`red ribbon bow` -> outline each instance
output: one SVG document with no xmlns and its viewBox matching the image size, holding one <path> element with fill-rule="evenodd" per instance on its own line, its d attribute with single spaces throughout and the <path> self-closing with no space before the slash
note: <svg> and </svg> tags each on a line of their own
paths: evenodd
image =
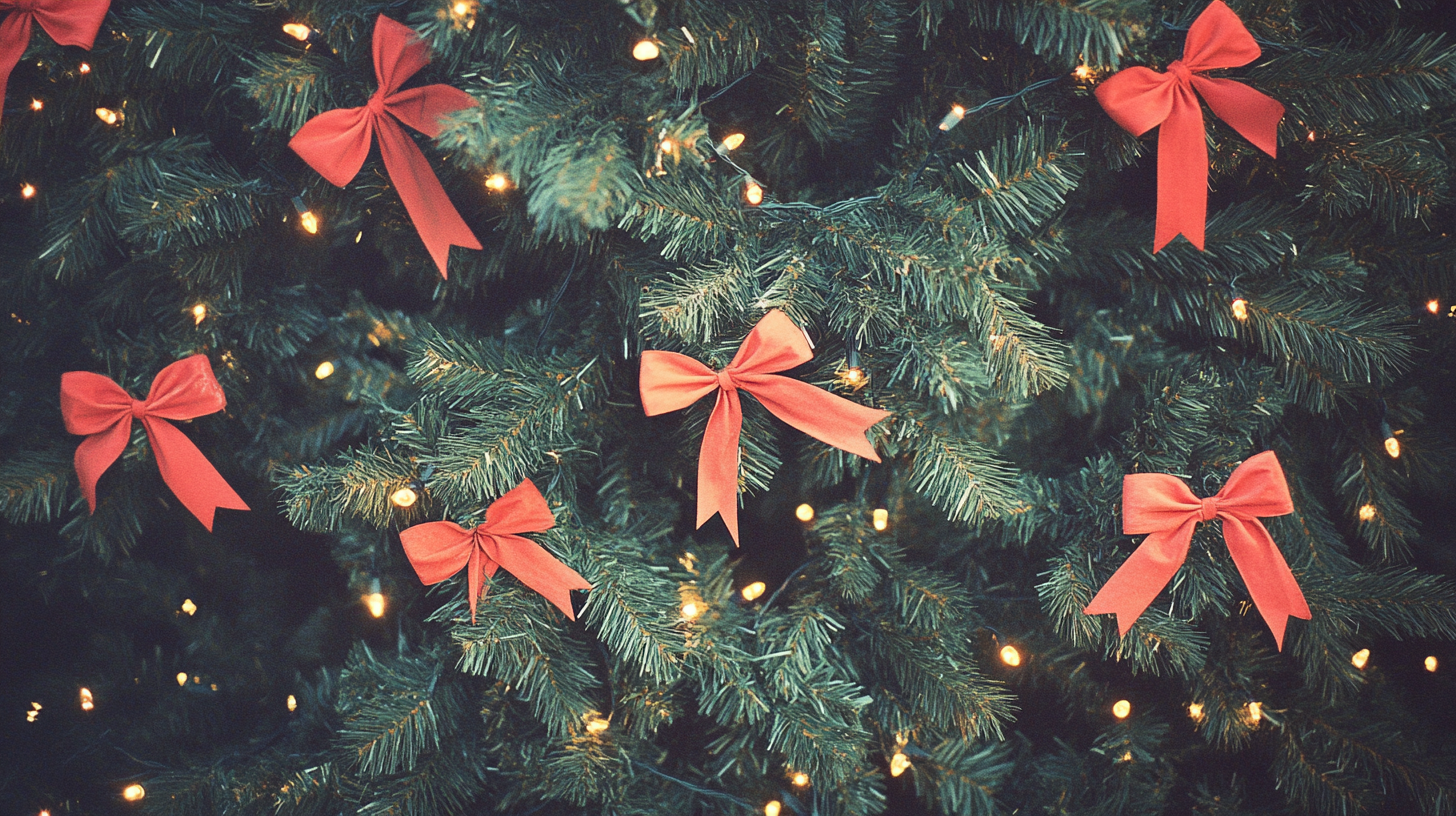
<svg viewBox="0 0 1456 816">
<path fill-rule="evenodd" d="M 784 422 L 832 446 L 877 462 L 881 461 L 864 433 L 890 413 L 855 403 L 808 384 L 772 373 L 793 368 L 811 359 L 813 353 L 802 330 L 780 311 L 770 310 L 751 331 L 728 366 L 716 372 L 687 355 L 653 350 L 643 352 L 640 379 L 641 398 L 646 415 L 652 416 L 685 408 L 715 390 L 718 398 L 709 418 L 701 447 L 698 470 L 697 526 L 701 526 L 716 513 L 720 514 L 736 544 L 738 540 L 737 505 L 739 437 L 743 418 L 738 390 L 746 391 Z"/>
<path fill-rule="evenodd" d="M 226 398 L 205 355 L 196 354 L 170 364 L 155 376 L 146 400 L 135 400 L 110 378 L 92 372 L 66 372 L 61 377 L 60 405 L 65 426 L 69 433 L 86 436 L 75 452 L 75 468 L 92 514 L 96 510 L 96 483 L 128 444 L 133 418 L 142 422 L 164 483 L 207 529 L 212 531 L 215 508 L 250 509 L 191 441 L 167 420 L 186 420 L 224 410 Z"/>
<path fill-rule="evenodd" d="M 1271 157 L 1276 156 L 1278 124 L 1285 110 L 1281 103 L 1237 81 L 1204 77 L 1203 71 L 1242 66 L 1260 57 L 1262 51 L 1234 12 L 1220 0 L 1214 0 L 1192 25 L 1185 41 L 1183 58 L 1170 64 L 1164 74 L 1140 66 L 1120 71 L 1096 87 L 1095 96 L 1112 119 L 1137 137 L 1160 124 L 1158 143 L 1158 195 L 1154 248 L 1155 253 L 1181 233 L 1201 251 L 1204 247 L 1209 167 L 1203 115 L 1198 98 L 1200 94 L 1215 114 Z"/>
<path fill-rule="evenodd" d="M 477 104 L 471 96 L 450 86 L 437 84 L 400 91 L 400 86 L 430 61 L 429 48 L 411 28 L 381 15 L 377 19 L 373 37 L 373 60 L 379 87 L 365 106 L 327 111 L 310 119 L 294 136 L 288 145 L 332 184 L 343 188 L 357 175 L 369 152 L 373 136 L 377 135 L 386 170 L 442 277 L 447 278 L 447 261 L 451 244 L 479 250 L 483 248 L 451 202 L 418 146 L 401 127 L 401 122 L 432 138 L 439 136 L 441 117 Z"/>
<path fill-rule="evenodd" d="M 404 550 L 421 581 L 427 585 L 440 583 L 467 567 L 472 624 L 476 617 L 476 605 L 483 592 L 484 578 L 492 577 L 501 567 L 556 606 L 570 619 L 575 620 L 570 597 L 571 589 L 592 589 L 591 584 L 536 543 L 517 534 L 550 530 L 554 525 L 554 516 L 539 491 L 528 478 L 486 508 L 486 522 L 469 531 L 449 521 L 430 522 L 413 526 L 399 533 Z"/>
<path fill-rule="evenodd" d="M 1220 518 L 1226 544 L 1256 606 L 1275 637 L 1280 650 L 1288 617 L 1310 620 L 1311 613 L 1293 575 L 1270 534 L 1258 518 L 1290 514 L 1294 509 L 1284 474 L 1273 451 L 1265 451 L 1245 461 L 1231 475 L 1226 485 L 1214 497 L 1198 499 L 1179 478 L 1168 474 L 1133 474 L 1124 476 L 1123 521 L 1125 534 L 1149 534 L 1085 608 L 1084 614 L 1117 613 L 1120 636 L 1125 634 L 1185 561 L 1196 523 Z"/>
<path fill-rule="evenodd" d="M 74 45 L 90 50 L 109 7 L 110 0 L 0 0 L 0 12 L 10 12 L 0 24 L 0 101 L 3 97 L 10 74 L 27 49 L 31 36 L 32 22 L 37 22 L 59 45 Z"/>
</svg>

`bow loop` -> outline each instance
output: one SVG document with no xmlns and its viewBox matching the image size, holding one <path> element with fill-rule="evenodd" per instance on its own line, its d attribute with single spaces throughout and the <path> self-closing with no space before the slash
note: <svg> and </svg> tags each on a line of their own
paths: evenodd
<svg viewBox="0 0 1456 816">
<path fill-rule="evenodd" d="M 78 46 L 88 50 L 92 47 L 109 7 L 110 0 L 0 0 L 0 13 L 9 12 L 0 23 L 0 102 L 2 102 L 10 75 L 28 47 L 32 31 L 32 23 L 38 23 L 57 44 L 65 46 Z"/>
<path fill-rule="evenodd" d="M 1220 0 L 1214 0 L 1191 25 L 1184 45 L 1182 61 L 1192 72 L 1205 72 L 1210 70 L 1241 67 L 1261 57 L 1262 50 L 1234 11 Z"/>
</svg>

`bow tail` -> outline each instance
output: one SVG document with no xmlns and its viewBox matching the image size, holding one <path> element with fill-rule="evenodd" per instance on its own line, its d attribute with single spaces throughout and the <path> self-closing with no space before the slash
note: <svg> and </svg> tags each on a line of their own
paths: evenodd
<svg viewBox="0 0 1456 816">
<path fill-rule="evenodd" d="M 130 439 L 131 417 L 128 411 L 121 419 L 103 431 L 89 435 L 82 440 L 75 453 L 74 462 L 83 495 L 86 499 L 91 513 L 96 510 L 96 489 L 99 479 L 121 454 Z"/>
<path fill-rule="evenodd" d="M 147 432 L 163 480 L 182 503 L 208 530 L 212 532 L 215 509 L 220 508 L 243 510 L 250 509 L 192 442 L 167 420 L 145 416 L 142 421 Z"/>
<path fill-rule="evenodd" d="M 809 384 L 787 377 L 769 374 L 741 376 L 745 388 L 773 414 L 795 428 L 824 443 L 876 462 L 881 460 L 866 437 L 866 432 L 891 413 L 851 401 Z"/>
<path fill-rule="evenodd" d="M 737 547 L 739 541 L 737 513 L 739 458 L 739 444 L 742 421 L 741 401 L 736 390 L 720 389 L 717 401 L 708 420 L 700 450 L 698 469 L 697 524 L 699 528 L 716 513 L 720 515 Z"/>
<path fill-rule="evenodd" d="M 1256 519 L 1246 520 L 1222 516 L 1225 540 L 1235 564 L 1247 587 L 1256 607 L 1276 638 L 1277 647 L 1281 650 L 1288 617 L 1295 617 L 1307 620 L 1311 619 L 1311 613 L 1295 578 L 1274 541 L 1262 523 Z"/>
<path fill-rule="evenodd" d="M 475 545 L 472 540 L 472 547 L 467 567 L 468 597 L 470 608 L 472 625 L 476 623 L 478 601 L 488 588 L 486 579 L 493 578 L 500 565 L 486 556 L 479 546 Z"/>
<path fill-rule="evenodd" d="M 1176 527 L 1151 533 L 1117 570 L 1083 611 L 1089 615 L 1116 613 L 1120 636 L 1125 636 L 1134 623 L 1168 583 L 1186 559 L 1197 517 L 1192 516 Z"/>
<path fill-rule="evenodd" d="M 10 74 L 21 59 L 28 46 L 31 34 L 33 16 L 31 12 L 16 10 L 8 14 L 0 25 L 0 106 L 3 106 L 3 101 Z"/>
<path fill-rule="evenodd" d="M 1158 252 L 1181 233 L 1200 251 L 1204 250 L 1209 166 L 1204 121 L 1200 103 L 1190 88 L 1179 86 L 1174 89 L 1172 109 L 1159 128 L 1157 171 L 1158 183 L 1154 251 Z"/>
<path fill-rule="evenodd" d="M 590 590 L 593 586 L 579 574 L 555 558 L 542 547 L 529 539 L 514 535 L 494 535 L 498 550 L 499 566 L 505 569 L 528 587 L 544 597 L 564 613 L 570 620 L 575 620 L 575 614 L 572 608 L 570 591 L 574 589 Z"/>
<path fill-rule="evenodd" d="M 381 118 L 375 130 L 387 172 L 420 236 L 443 278 L 448 278 L 447 267 L 450 245 L 476 249 L 483 247 L 453 205 L 428 162 L 414 142 L 393 119 Z"/>
</svg>

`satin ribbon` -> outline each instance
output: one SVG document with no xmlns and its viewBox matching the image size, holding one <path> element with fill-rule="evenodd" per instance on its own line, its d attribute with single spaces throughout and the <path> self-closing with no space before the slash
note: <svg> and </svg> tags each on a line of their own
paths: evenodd
<svg viewBox="0 0 1456 816">
<path fill-rule="evenodd" d="M 432 138 L 439 136 L 442 116 L 476 105 L 474 98 L 451 86 L 436 84 L 400 91 L 400 86 L 431 61 L 429 47 L 409 27 L 381 15 L 377 18 L 373 36 L 373 60 L 379 87 L 365 106 L 327 111 L 310 119 L 294 136 L 288 145 L 327 180 L 341 188 L 355 178 L 367 157 L 373 137 L 377 135 L 385 168 L 420 236 L 443 277 L 447 278 L 447 261 L 451 244 L 479 250 L 482 246 L 452 204 L 421 150 L 402 128 L 401 122 Z"/>
<path fill-rule="evenodd" d="M 142 423 L 164 482 L 188 510 L 211 532 L 216 508 L 250 510 L 196 446 L 168 420 L 186 420 L 224 410 L 226 398 L 205 355 L 197 354 L 172 363 L 156 374 L 146 400 L 136 400 L 109 378 L 92 372 L 66 372 L 61 377 L 60 407 L 67 431 L 84 437 L 75 454 L 75 466 L 83 493 L 93 514 L 96 508 L 96 484 L 103 473 L 115 462 L 128 444 L 133 418 Z"/>
<path fill-rule="evenodd" d="M 1265 451 L 1245 461 L 1231 475 L 1226 485 L 1214 497 L 1198 499 L 1179 478 L 1168 474 L 1133 474 L 1123 477 L 1123 533 L 1149 535 L 1114 574 L 1085 609 L 1084 614 L 1116 613 L 1120 635 L 1125 635 L 1185 561 L 1196 523 L 1220 519 L 1226 544 L 1258 610 L 1273 633 L 1280 649 L 1289 616 L 1310 620 L 1311 613 L 1292 572 L 1260 518 L 1290 514 L 1294 509 L 1285 477 L 1273 451 Z"/>
<path fill-rule="evenodd" d="M 1181 233 L 1201 251 L 1204 247 L 1209 164 L 1200 94 L 1217 116 L 1273 158 L 1277 149 L 1277 127 L 1285 109 L 1281 103 L 1239 82 L 1201 75 L 1208 70 L 1242 66 L 1260 57 L 1262 51 L 1234 12 L 1220 0 L 1214 0 L 1191 26 L 1184 44 L 1183 59 L 1172 62 L 1163 74 L 1142 66 L 1120 71 L 1096 87 L 1095 96 L 1112 119 L 1136 137 L 1159 125 L 1157 162 L 1158 192 L 1154 253 Z"/>
<path fill-rule="evenodd" d="M 859 404 L 802 382 L 773 373 L 793 368 L 811 359 L 813 353 L 802 330 L 780 311 L 772 310 L 753 328 L 726 369 L 717 372 L 683 354 L 652 350 L 643 352 L 640 379 L 641 398 L 646 415 L 651 416 L 682 409 L 716 391 L 717 401 L 708 421 L 701 447 L 698 470 L 697 527 L 701 526 L 716 513 L 720 514 L 734 541 L 738 542 L 737 505 L 740 431 L 743 419 L 739 391 L 746 391 L 786 423 L 827 444 L 876 462 L 881 461 L 864 433 L 890 413 Z"/>
<path fill-rule="evenodd" d="M 401 532 L 400 537 L 406 554 L 422 583 L 429 585 L 440 583 L 466 568 L 472 623 L 476 620 L 476 605 L 484 590 L 484 581 L 502 567 L 528 587 L 540 594 L 562 611 L 570 619 L 575 620 L 569 592 L 574 589 L 590 590 L 591 584 L 536 543 L 517 534 L 550 530 L 554 525 L 554 516 L 539 491 L 528 478 L 487 508 L 485 522 L 470 531 L 448 520 L 414 525 Z"/>
<path fill-rule="evenodd" d="M 34 21 L 59 44 L 78 46 L 90 50 L 109 7 L 110 0 L 0 0 L 0 13 L 9 12 L 0 24 L 0 101 L 2 101 L 10 75 L 29 45 Z"/>
</svg>

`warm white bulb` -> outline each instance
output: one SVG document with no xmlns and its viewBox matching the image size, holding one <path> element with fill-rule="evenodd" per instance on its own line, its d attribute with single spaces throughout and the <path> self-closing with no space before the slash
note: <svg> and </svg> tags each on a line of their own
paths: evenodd
<svg viewBox="0 0 1456 816">
<path fill-rule="evenodd" d="M 494 173 L 487 178 L 484 185 L 490 190 L 498 192 L 506 190 L 510 186 L 510 182 L 507 176 L 501 173 Z"/>
<path fill-rule="evenodd" d="M 332 361 L 324 361 L 318 365 L 314 373 L 315 377 L 320 380 L 326 379 L 335 372 L 335 367 Z"/>
<path fill-rule="evenodd" d="M 1204 714 L 1204 708 L 1203 704 L 1194 702 L 1188 706 L 1188 712 L 1190 717 L 1195 720 L 1201 720 Z"/>
<path fill-rule="evenodd" d="M 763 595 L 766 590 L 766 584 L 761 581 L 755 581 L 744 587 L 741 592 L 742 597 L 747 601 L 753 601 Z"/>
<path fill-rule="evenodd" d="M 295 695 L 289 694 L 286 699 L 286 704 L 288 711 L 292 712 L 296 710 L 298 704 Z"/>
<path fill-rule="evenodd" d="M 1438 299 L 1431 299 L 1427 301 L 1426 306 L 1427 311 L 1432 314 L 1438 314 L 1440 310 L 1440 304 Z"/>
<path fill-rule="evenodd" d="M 376 591 L 365 595 L 363 599 L 369 610 L 371 615 L 376 618 L 382 618 L 386 610 L 386 600 L 384 595 L 380 592 Z"/>
<path fill-rule="evenodd" d="M 898 751 L 890 758 L 889 769 L 892 777 L 900 777 L 912 764 L 907 755 Z"/>
<path fill-rule="evenodd" d="M 206 305 L 202 303 L 198 303 L 191 307 L 190 312 L 193 317 L 195 325 L 199 325 L 207 316 L 207 309 Z"/>
<path fill-rule="evenodd" d="M 300 223 L 304 230 L 310 234 L 317 234 L 319 230 L 319 220 L 315 214 L 310 211 L 305 211 L 300 214 Z"/>
<path fill-rule="evenodd" d="M 143 786 L 139 784 L 134 783 L 124 788 L 121 795 L 126 801 L 131 802 L 141 801 L 145 796 L 145 790 Z"/>
<path fill-rule="evenodd" d="M 402 508 L 407 508 L 415 504 L 418 499 L 418 493 L 411 488 L 407 486 L 397 489 L 391 496 L 391 502 L 396 506 Z"/>
<path fill-rule="evenodd" d="M 1351 658 L 1351 663 L 1358 669 L 1363 670 L 1367 664 L 1371 653 L 1369 648 L 1362 648 L 1353 654 Z"/>
<path fill-rule="evenodd" d="M 198 608 L 196 604 L 190 599 L 184 599 L 184 602 L 182 603 L 180 608 L 182 612 L 190 616 L 194 615 Z"/>
<path fill-rule="evenodd" d="M 888 510 L 884 508 L 878 508 L 872 511 L 872 524 L 875 530 L 883 532 L 888 528 L 889 518 Z"/>
<path fill-rule="evenodd" d="M 1260 702 L 1250 701 L 1247 706 L 1248 715 L 1251 723 L 1257 724 L 1260 720 L 1262 716 L 1262 705 Z"/>
<path fill-rule="evenodd" d="M 29 183 L 23 183 L 20 189 L 20 192 L 23 199 L 29 199 L 34 197 L 37 191 L 33 185 Z"/>
<path fill-rule="evenodd" d="M 764 805 L 764 816 L 780 816 L 782 805 L 780 801 L 776 800 L 771 800 Z"/>
<path fill-rule="evenodd" d="M 1373 504 L 1367 503 L 1358 508 L 1357 515 L 1360 521 L 1367 522 L 1374 520 L 1377 514 L 1377 509 Z"/>
<path fill-rule="evenodd" d="M 84 62 L 79 64 L 78 69 L 80 74 L 88 74 L 91 70 L 91 66 L 87 63 Z"/>
<path fill-rule="evenodd" d="M 681 614 L 684 619 L 692 620 L 699 616 L 701 612 L 700 608 L 697 603 L 690 601 L 681 605 Z"/>
<path fill-rule="evenodd" d="M 1424 667 L 1426 671 L 1433 673 L 1437 671 L 1439 663 L 1438 658 L 1433 655 L 1431 656 L 1427 656 L 1424 661 Z"/>
<path fill-rule="evenodd" d="M 37 111 L 41 111 L 44 107 L 44 103 L 41 99 L 33 98 L 30 106 L 32 110 Z"/>
<path fill-rule="evenodd" d="M 726 151 L 731 151 L 736 149 L 742 145 L 746 137 L 741 133 L 732 133 L 724 137 L 721 143 L 722 148 Z"/>
<path fill-rule="evenodd" d="M 810 783 L 810 778 L 803 772 L 795 772 L 791 777 L 791 783 L 797 787 L 807 787 Z"/>
<path fill-rule="evenodd" d="M 1016 667 L 1020 665 L 1022 660 L 1021 655 L 1018 649 L 1012 645 L 1006 644 L 999 652 L 1000 658 L 1004 664 L 1012 667 Z"/>
<path fill-rule="evenodd" d="M 1242 322 L 1248 320 L 1247 301 L 1243 298 L 1239 297 L 1234 299 L 1230 305 L 1231 311 L 1234 318 Z"/>
<path fill-rule="evenodd" d="M 176 680 L 179 686 L 185 686 L 188 680 L 188 676 L 186 672 L 179 672 L 176 676 Z"/>
<path fill-rule="evenodd" d="M 471 8 L 469 3 L 464 0 L 460 0 L 452 6 L 453 13 L 457 16 L 463 16 L 469 13 Z"/>
<path fill-rule="evenodd" d="M 811 505 L 804 503 L 798 506 L 795 511 L 796 518 L 802 522 L 808 522 L 813 520 L 815 514 L 815 510 Z"/>
<path fill-rule="evenodd" d="M 1384 439 L 1384 449 L 1391 458 L 1399 458 L 1401 451 L 1400 441 L 1393 435 Z"/>
<path fill-rule="evenodd" d="M 115 125 L 119 123 L 121 119 L 121 115 L 118 111 L 103 107 L 99 107 L 95 109 L 95 114 L 100 120 L 109 125 Z"/>
<path fill-rule="evenodd" d="M 762 203 L 764 196 L 763 188 L 756 182 L 751 180 L 745 183 L 744 192 L 744 197 L 746 202 L 752 206 L 757 206 Z"/>
<path fill-rule="evenodd" d="M 298 23 L 287 23 L 282 26 L 282 30 L 290 36 L 302 42 L 306 42 L 309 38 L 312 32 L 309 26 Z"/>
<path fill-rule="evenodd" d="M 92 693 L 88 688 L 83 687 L 79 689 L 79 704 L 83 711 L 91 711 L 94 707 L 94 699 Z"/>
<path fill-rule="evenodd" d="M 632 51 L 632 56 L 639 61 L 648 61 L 656 59 L 660 54 L 660 48 L 652 39 L 642 39 L 635 44 Z"/>
<path fill-rule="evenodd" d="M 586 727 L 587 732 L 593 735 L 599 735 L 605 732 L 609 727 L 609 721 L 606 719 L 597 715 L 592 715 L 587 718 Z"/>
<path fill-rule="evenodd" d="M 1112 712 L 1115 717 L 1119 719 L 1125 719 L 1131 714 L 1131 704 L 1129 700 L 1124 699 L 1115 702 L 1112 708 Z"/>
</svg>

